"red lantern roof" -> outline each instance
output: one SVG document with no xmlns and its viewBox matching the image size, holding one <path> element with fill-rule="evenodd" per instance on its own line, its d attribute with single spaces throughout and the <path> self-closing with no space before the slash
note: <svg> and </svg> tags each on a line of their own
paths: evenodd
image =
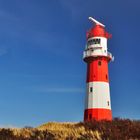
<svg viewBox="0 0 140 140">
<path fill-rule="evenodd" d="M 112 35 L 105 31 L 104 27 L 100 25 L 97 24 L 91 28 L 87 33 L 87 39 L 91 38 L 92 37 L 100 37 L 111 38 L 112 36 Z"/>
</svg>

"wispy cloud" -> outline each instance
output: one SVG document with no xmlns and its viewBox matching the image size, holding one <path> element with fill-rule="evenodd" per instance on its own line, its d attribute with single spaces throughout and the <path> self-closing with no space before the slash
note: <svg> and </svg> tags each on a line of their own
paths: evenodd
<svg viewBox="0 0 140 140">
<path fill-rule="evenodd" d="M 46 88 L 48 87 L 44 88 L 43 87 L 41 88 L 42 87 L 39 88 L 35 91 L 46 93 L 84 93 L 84 89 L 80 88 L 70 87 L 63 87 L 65 88 L 59 87 L 52 87 L 54 88 L 50 87 L 52 88 Z"/>
<path fill-rule="evenodd" d="M 0 128 L 19 128 L 19 127 L 12 125 L 9 124 L 5 125 L 0 125 Z"/>
</svg>

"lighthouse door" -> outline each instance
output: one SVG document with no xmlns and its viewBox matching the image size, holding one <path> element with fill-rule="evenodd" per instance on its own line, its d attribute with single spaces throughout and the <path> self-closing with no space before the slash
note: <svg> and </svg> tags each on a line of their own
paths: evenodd
<svg viewBox="0 0 140 140">
<path fill-rule="evenodd" d="M 89 120 L 93 119 L 92 118 L 92 114 L 89 114 Z"/>
</svg>

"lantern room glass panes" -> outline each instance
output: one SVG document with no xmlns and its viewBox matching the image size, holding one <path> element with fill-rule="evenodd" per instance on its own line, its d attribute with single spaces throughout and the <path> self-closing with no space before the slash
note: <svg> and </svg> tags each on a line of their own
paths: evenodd
<svg viewBox="0 0 140 140">
<path fill-rule="evenodd" d="M 99 38 L 95 38 L 97 39 L 92 39 L 88 41 L 87 46 L 95 44 L 100 44 L 101 43 L 101 39 Z"/>
</svg>

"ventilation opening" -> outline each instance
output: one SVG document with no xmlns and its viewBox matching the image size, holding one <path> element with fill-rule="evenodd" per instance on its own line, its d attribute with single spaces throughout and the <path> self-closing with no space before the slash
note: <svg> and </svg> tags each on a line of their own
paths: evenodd
<svg viewBox="0 0 140 140">
<path fill-rule="evenodd" d="M 90 92 L 93 92 L 93 88 L 91 86 L 90 88 Z"/>
<path fill-rule="evenodd" d="M 98 65 L 101 66 L 101 61 L 98 61 Z"/>
</svg>

